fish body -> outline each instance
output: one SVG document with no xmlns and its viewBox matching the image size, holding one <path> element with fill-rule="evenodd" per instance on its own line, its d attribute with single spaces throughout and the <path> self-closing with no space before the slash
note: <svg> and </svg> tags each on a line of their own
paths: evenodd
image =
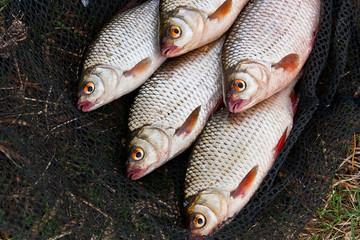
<svg viewBox="0 0 360 240">
<path fill-rule="evenodd" d="M 150 77 L 153 72 L 167 59 L 161 55 L 159 43 L 159 0 L 152 0 L 120 13 L 115 16 L 101 31 L 95 40 L 89 48 L 87 55 L 84 61 L 79 87 L 77 107 L 85 112 L 94 110 L 134 90 Z"/>
<path fill-rule="evenodd" d="M 167 57 L 175 57 L 207 44 L 215 40 L 224 34 L 230 27 L 240 12 L 249 0 L 165 0 L 161 0 L 160 6 L 161 18 L 161 39 L 162 45 L 161 50 L 163 55 Z"/>
<path fill-rule="evenodd" d="M 188 204 L 186 208 L 186 218 L 189 230 L 195 235 L 206 235 L 211 233 L 217 225 L 228 218 L 232 217 L 242 209 L 253 195 L 271 167 L 283 145 L 292 127 L 294 114 L 297 104 L 296 98 L 291 93 L 292 85 L 246 111 L 236 114 L 228 112 L 226 107 L 213 116 L 204 128 L 195 145 L 188 164 L 185 181 L 185 199 Z"/>
<path fill-rule="evenodd" d="M 225 38 L 222 38 L 210 44 L 207 51 L 195 50 L 184 55 L 180 58 L 168 59 L 141 88 L 130 110 L 129 124 L 129 128 L 132 133 L 128 146 L 129 156 L 127 162 L 127 177 L 135 180 L 147 174 L 182 152 L 191 145 L 201 131 L 209 117 L 213 112 L 218 103 L 222 101 L 222 77 L 221 50 Z"/>
<path fill-rule="evenodd" d="M 247 5 L 236 20 L 229 31 L 228 36 L 225 42 L 222 56 L 223 60 L 224 74 L 224 80 L 223 87 L 225 104 L 229 111 L 235 113 L 244 111 L 284 88 L 296 77 L 306 61 L 310 53 L 314 43 L 319 21 L 320 9 L 321 0 L 290 1 L 284 0 L 253 0 Z"/>
</svg>

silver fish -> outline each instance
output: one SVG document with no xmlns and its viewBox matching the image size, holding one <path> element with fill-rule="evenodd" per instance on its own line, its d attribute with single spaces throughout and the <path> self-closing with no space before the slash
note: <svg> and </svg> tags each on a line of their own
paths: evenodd
<svg viewBox="0 0 360 240">
<path fill-rule="evenodd" d="M 292 128 L 293 118 L 297 104 L 297 98 L 291 92 L 295 83 L 245 112 L 234 114 L 224 109 L 217 113 L 207 124 L 200 135 L 195 145 L 188 164 L 185 181 L 185 198 L 188 203 L 186 211 L 187 228 L 195 235 L 208 235 L 223 221 L 237 214 L 246 204 L 253 195 L 275 160 Z"/>
<path fill-rule="evenodd" d="M 285 0 L 256 0 L 249 2 L 231 28 L 223 50 L 224 82 L 223 87 L 225 104 L 229 111 L 236 113 L 246 110 L 284 88 L 295 78 L 303 66 L 309 55 L 314 43 L 319 21 L 320 9 L 320 0 L 289 1 Z"/>
<path fill-rule="evenodd" d="M 230 27 L 240 12 L 249 0 L 161 0 L 160 6 L 162 33 L 162 45 L 161 50 L 163 55 L 167 57 L 173 57 L 181 55 L 215 40 L 224 34 Z"/>
<path fill-rule="evenodd" d="M 132 132 L 132 137 L 128 146 L 129 152 L 129 156 L 127 162 L 127 177 L 135 180 L 147 174 L 182 152 L 191 145 L 201 131 L 209 117 L 213 112 L 218 103 L 222 101 L 222 91 L 221 86 L 222 76 L 221 53 L 224 37 L 208 45 L 207 51 L 203 50 L 195 50 L 179 58 L 170 59 L 154 73 L 154 74 L 141 88 L 130 111 L 129 124 L 129 128 Z"/>
<path fill-rule="evenodd" d="M 102 30 L 90 47 L 84 62 L 79 88 L 77 107 L 85 112 L 94 110 L 134 90 L 150 77 L 153 72 L 167 59 L 161 55 L 159 43 L 159 0 L 152 0 L 116 15 Z"/>
</svg>

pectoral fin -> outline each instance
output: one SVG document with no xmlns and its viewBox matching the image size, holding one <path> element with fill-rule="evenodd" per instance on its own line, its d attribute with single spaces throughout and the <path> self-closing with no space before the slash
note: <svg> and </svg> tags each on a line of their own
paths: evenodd
<svg viewBox="0 0 360 240">
<path fill-rule="evenodd" d="M 183 124 L 176 132 L 175 134 L 178 136 L 182 136 L 184 137 L 190 134 L 192 131 L 197 122 L 199 115 L 199 113 L 201 109 L 201 105 L 195 109 L 188 117 Z"/>
<path fill-rule="evenodd" d="M 298 68 L 299 64 L 299 55 L 294 53 L 292 54 L 290 54 L 281 59 L 278 63 L 277 63 L 272 66 L 276 69 L 282 68 L 286 71 L 290 72 L 295 70 Z"/>
<path fill-rule="evenodd" d="M 277 157 L 283 146 L 287 137 L 287 134 L 288 128 L 286 128 L 283 134 L 279 140 L 277 144 L 274 149 L 274 160 Z"/>
<path fill-rule="evenodd" d="M 210 20 L 217 19 L 221 19 L 229 13 L 231 9 L 232 5 L 232 0 L 226 0 L 214 13 L 210 16 L 209 17 Z"/>
<path fill-rule="evenodd" d="M 236 189 L 231 193 L 231 196 L 234 198 L 240 197 L 244 197 L 247 193 L 250 188 L 254 182 L 256 176 L 258 171 L 258 165 L 257 165 L 250 170 L 250 171 L 244 178 L 240 183 Z"/>
<path fill-rule="evenodd" d="M 152 62 L 151 58 L 149 57 L 142 60 L 134 66 L 131 70 L 127 71 L 126 71 L 122 74 L 126 77 L 130 77 L 131 76 L 135 77 L 143 73 L 144 72 L 151 66 Z"/>
</svg>

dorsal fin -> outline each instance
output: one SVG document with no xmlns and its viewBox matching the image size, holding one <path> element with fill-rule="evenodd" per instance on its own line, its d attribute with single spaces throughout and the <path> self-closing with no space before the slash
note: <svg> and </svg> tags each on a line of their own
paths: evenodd
<svg viewBox="0 0 360 240">
<path fill-rule="evenodd" d="M 144 72 L 149 68 L 152 63 L 152 61 L 150 57 L 148 57 L 142 60 L 138 63 L 131 69 L 127 71 L 126 71 L 122 74 L 126 77 L 132 76 L 135 77 L 138 75 L 142 74 Z"/>
<path fill-rule="evenodd" d="M 249 172 L 243 179 L 238 186 L 231 194 L 232 197 L 235 198 L 239 197 L 243 197 L 245 196 L 252 185 L 254 181 L 258 171 L 258 165 L 254 166 Z"/>
<path fill-rule="evenodd" d="M 201 109 L 201 105 L 200 105 L 191 113 L 180 128 L 178 129 L 177 130 L 175 134 L 178 136 L 182 136 L 184 137 L 190 134 L 192 131 L 197 122 L 199 115 L 199 113 Z"/>
<path fill-rule="evenodd" d="M 219 20 L 225 16 L 230 12 L 232 5 L 232 0 L 226 0 L 212 15 L 208 17 L 211 20 L 215 19 L 219 19 Z"/>
<path fill-rule="evenodd" d="M 272 66 L 276 69 L 282 68 L 286 71 L 290 72 L 295 70 L 298 68 L 299 64 L 299 55 L 295 53 L 291 53 L 293 54 L 290 54 L 281 59 L 278 63 L 277 63 Z"/>
</svg>

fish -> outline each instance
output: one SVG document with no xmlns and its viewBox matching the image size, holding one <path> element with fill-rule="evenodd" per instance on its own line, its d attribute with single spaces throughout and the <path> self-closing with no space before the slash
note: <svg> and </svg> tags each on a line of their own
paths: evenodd
<svg viewBox="0 0 360 240">
<path fill-rule="evenodd" d="M 105 25 L 89 48 L 83 64 L 78 93 L 77 108 L 85 112 L 92 111 L 136 89 L 152 75 L 152 73 L 167 59 L 161 55 L 159 43 L 160 39 L 160 29 L 159 0 L 152 0 L 117 14 L 109 23 Z"/>
<path fill-rule="evenodd" d="M 194 49 L 201 47 L 219 38 L 228 30 L 248 1 L 249 0 L 162 0 L 160 4 L 161 26 L 161 53 L 168 58 L 179 56 Z"/>
<path fill-rule="evenodd" d="M 130 110 L 128 126 L 131 133 L 127 146 L 126 176 L 132 180 L 136 180 L 148 174 L 182 152 L 189 147 L 200 133 L 210 116 L 222 102 L 222 76 L 221 50 L 224 41 L 224 37 L 208 45 L 207 49 L 199 49 L 188 53 L 179 58 L 168 59 L 140 89 Z"/>
<path fill-rule="evenodd" d="M 224 221 L 234 216 L 246 205 L 257 189 L 274 162 L 292 128 L 294 115 L 296 111 L 299 97 L 292 90 L 297 78 L 288 87 L 246 111 L 239 113 L 231 113 L 225 107 L 212 117 L 206 125 L 195 144 L 189 160 L 186 172 L 184 192 L 185 198 L 185 219 L 187 229 L 196 237 L 211 234 Z"/>
<path fill-rule="evenodd" d="M 228 36 L 225 42 L 222 55 L 224 71 L 223 96 L 225 105 L 230 112 L 237 113 L 245 111 L 260 102 L 283 89 L 296 77 L 308 58 L 314 44 L 319 23 L 319 19 L 321 4 L 321 0 L 290 1 L 284 0 L 255 0 L 248 3 L 228 32 Z"/>
</svg>

